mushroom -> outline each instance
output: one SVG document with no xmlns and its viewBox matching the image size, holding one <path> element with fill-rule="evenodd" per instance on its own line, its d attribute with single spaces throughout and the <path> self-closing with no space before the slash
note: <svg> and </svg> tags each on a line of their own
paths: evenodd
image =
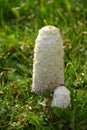
<svg viewBox="0 0 87 130">
<path fill-rule="evenodd" d="M 65 108 L 69 106 L 70 104 L 70 91 L 64 86 L 60 86 L 58 87 L 54 90 L 54 92 L 53 97 L 51 105 L 52 107 L 55 106 L 62 108 Z"/>
<path fill-rule="evenodd" d="M 60 95 L 57 88 L 62 84 L 64 84 L 64 54 L 63 45 L 63 41 L 60 35 L 59 29 L 53 26 L 46 26 L 42 28 L 41 28 L 37 37 L 35 46 L 34 51 L 34 55 L 33 72 L 33 82 L 31 87 L 34 92 L 39 95 L 43 95 L 47 89 L 48 90 L 52 93 L 53 92 L 55 93 L 53 94 L 56 95 L 58 91 L 58 93 Z M 57 100 L 58 101 L 53 95 L 52 106 L 55 106 Z M 59 104 L 58 102 L 57 104 Z M 62 89 L 61 90 L 62 92 Z M 69 97 L 69 94 L 68 95 Z"/>
</svg>

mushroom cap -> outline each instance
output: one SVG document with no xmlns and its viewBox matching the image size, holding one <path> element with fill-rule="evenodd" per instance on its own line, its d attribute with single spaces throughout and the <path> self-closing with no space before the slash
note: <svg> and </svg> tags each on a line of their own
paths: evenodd
<svg viewBox="0 0 87 130">
<path fill-rule="evenodd" d="M 49 90 L 49 91 L 53 92 L 55 88 L 59 86 L 60 84 L 64 84 L 64 56 L 63 43 L 62 39 L 60 35 L 59 29 L 53 26 L 46 26 L 42 28 L 41 28 L 37 37 L 34 50 L 34 55 L 33 72 L 33 76 L 32 91 L 33 91 L 39 95 L 43 95 L 45 91 L 45 90 Z"/>
<path fill-rule="evenodd" d="M 62 108 L 65 108 L 69 106 L 70 104 L 70 92 L 66 87 L 62 86 L 59 87 L 58 87 L 54 90 L 53 99 L 51 105 L 52 107 L 55 106 Z"/>
</svg>

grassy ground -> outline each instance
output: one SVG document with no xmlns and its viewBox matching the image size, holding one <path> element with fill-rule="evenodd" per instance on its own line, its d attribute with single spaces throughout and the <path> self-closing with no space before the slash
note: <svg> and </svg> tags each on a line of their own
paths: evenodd
<svg viewBox="0 0 87 130">
<path fill-rule="evenodd" d="M 82 1 L 68 0 L 62 2 L 61 0 L 55 1 L 57 0 L 47 0 L 49 1 L 44 0 L 32 1 L 25 0 L 24 2 L 17 0 L 12 2 L 9 0 L 0 0 L 0 59 L 0 129 L 3 130 L 87 130 L 87 17 L 86 0 Z M 68 88 L 71 92 L 71 105 L 68 109 L 53 108 L 49 108 L 49 101 L 50 95 L 48 92 L 44 97 L 40 97 L 31 92 L 30 86 L 32 82 L 32 74 L 33 56 L 33 52 L 35 41 L 39 28 L 45 25 L 49 25 L 49 24 L 60 28 L 61 34 L 63 38 L 64 42 L 65 56 L 65 83 Z"/>
</svg>

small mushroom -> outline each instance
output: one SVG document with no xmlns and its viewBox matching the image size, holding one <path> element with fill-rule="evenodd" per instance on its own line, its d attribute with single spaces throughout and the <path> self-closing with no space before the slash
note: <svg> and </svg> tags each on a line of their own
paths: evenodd
<svg viewBox="0 0 87 130">
<path fill-rule="evenodd" d="M 62 108 L 65 108 L 69 106 L 70 104 L 70 91 L 64 86 L 60 86 L 58 87 L 54 90 L 54 92 L 53 97 L 51 105 L 52 107 L 55 106 Z"/>
</svg>

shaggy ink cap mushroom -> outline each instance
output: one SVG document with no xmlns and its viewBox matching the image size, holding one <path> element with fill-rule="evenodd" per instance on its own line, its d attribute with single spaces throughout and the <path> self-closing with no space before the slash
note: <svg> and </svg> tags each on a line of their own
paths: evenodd
<svg viewBox="0 0 87 130">
<path fill-rule="evenodd" d="M 63 43 L 62 39 L 60 35 L 59 29 L 53 26 L 45 26 L 39 30 L 39 33 L 36 40 L 34 51 L 34 55 L 33 72 L 33 76 L 32 91 L 33 91 L 39 95 L 43 95 L 45 91 L 45 90 L 49 90 L 49 91 L 53 92 L 55 88 L 57 88 L 60 84 L 64 84 L 64 56 Z"/>
</svg>

